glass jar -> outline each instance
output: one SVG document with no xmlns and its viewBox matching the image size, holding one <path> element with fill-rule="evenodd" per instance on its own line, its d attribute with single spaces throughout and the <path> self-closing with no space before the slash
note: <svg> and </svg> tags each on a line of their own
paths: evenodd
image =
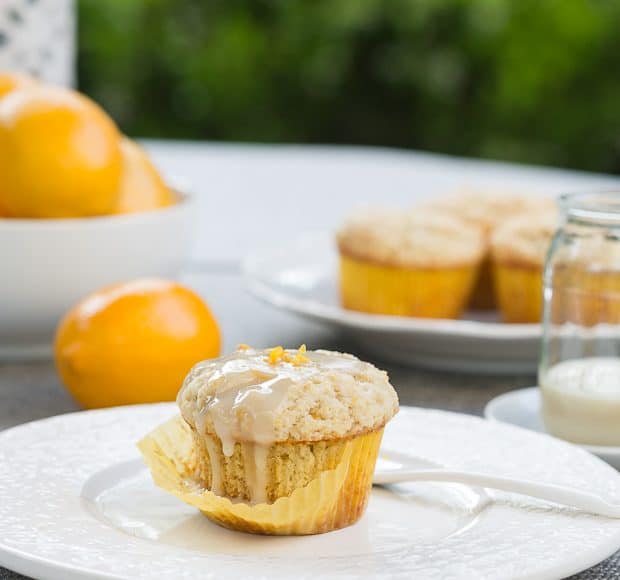
<svg viewBox="0 0 620 580">
<path fill-rule="evenodd" d="M 573 442 L 595 445 L 620 445 L 620 192 L 568 194 L 561 198 L 561 224 L 552 242 L 545 265 L 544 288 L 543 339 L 539 372 L 539 381 L 542 397 L 542 414 L 547 429 L 550 433 Z"/>
</svg>

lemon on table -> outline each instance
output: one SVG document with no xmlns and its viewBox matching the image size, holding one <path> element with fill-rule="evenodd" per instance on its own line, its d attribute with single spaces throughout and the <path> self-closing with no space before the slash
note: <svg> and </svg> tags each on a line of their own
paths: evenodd
<svg viewBox="0 0 620 580">
<path fill-rule="evenodd" d="M 144 279 L 109 287 L 92 294 L 72 309 L 59 324 L 55 341 L 55 358 L 60 377 L 73 397 L 84 407 L 90 408 L 173 400 L 189 370 L 198 361 L 217 356 L 220 351 L 220 333 L 216 322 L 208 307 L 197 294 L 185 287 L 171 281 Z"/>
<path fill-rule="evenodd" d="M 130 213 L 150 210 L 172 205 L 174 201 L 174 196 L 144 150 L 138 144 L 127 138 L 123 138 L 121 142 L 121 149 L 123 160 L 123 168 L 120 189 L 120 193 L 116 209 L 117 213 Z"/>
<path fill-rule="evenodd" d="M 35 78 L 24 74 L 8 72 L 0 72 L 0 98 L 2 98 L 14 90 L 27 87 L 35 86 L 39 83 Z"/>
<path fill-rule="evenodd" d="M 99 215 L 113 212 L 117 201 L 122 167 L 120 145 L 120 134 L 114 123 L 101 108 L 88 98 L 71 90 L 42 86 L 15 90 L 0 101 L 0 204 L 12 215 L 18 217 L 70 217 Z"/>
</svg>

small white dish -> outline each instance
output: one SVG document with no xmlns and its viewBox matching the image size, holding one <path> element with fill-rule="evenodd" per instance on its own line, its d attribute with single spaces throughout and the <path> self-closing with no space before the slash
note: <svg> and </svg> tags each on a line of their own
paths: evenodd
<svg viewBox="0 0 620 580">
<path fill-rule="evenodd" d="M 541 402 L 540 391 L 538 387 L 530 387 L 509 392 L 494 398 L 487 404 L 484 410 L 484 415 L 487 419 L 521 427 L 541 433 L 547 433 L 541 415 Z M 609 446 L 579 445 L 578 446 L 595 455 L 620 470 L 620 446 Z"/>
<path fill-rule="evenodd" d="M 510 494 L 445 483 L 402 484 L 373 490 L 366 515 L 354 526 L 327 534 L 302 537 L 265 537 L 235 532 L 218 527 L 190 507 L 155 486 L 134 445 L 146 433 L 179 411 L 173 403 L 108 409 L 64 415 L 16 427 L 0 434 L 0 564 L 29 576 L 46 579 L 203 577 L 226 578 L 359 578 L 365 580 L 386 578 L 467 579 L 487 578 L 548 580 L 569 576 L 596 564 L 620 549 L 620 520 L 599 517 Z M 425 464 L 432 460 L 453 469 L 486 470 L 501 476 L 517 476 L 594 492 L 613 502 L 620 502 L 620 475 L 603 462 L 580 449 L 550 437 L 479 418 L 440 411 L 404 407 L 386 429 L 382 450 L 383 468 L 399 468 L 407 454 Z"/>
<path fill-rule="evenodd" d="M 0 260 L 2 275 L 0 287 L 0 360 L 41 358 L 50 355 L 54 330 L 61 316 L 80 299 L 104 286 L 140 277 L 174 277 L 180 272 L 189 253 L 194 213 L 192 197 L 180 194 L 177 203 L 165 208 L 135 214 L 68 219 L 0 219 Z"/>
<path fill-rule="evenodd" d="M 366 350 L 382 358 L 409 365 L 416 365 L 446 370 L 481 373 L 518 373 L 533 372 L 537 364 L 541 329 L 539 324 L 503 324 L 494 314 L 472 313 L 461 320 L 439 320 L 368 314 L 344 309 L 339 303 L 337 275 L 337 255 L 332 235 L 326 233 L 307 236 L 274 249 L 259 251 L 245 259 L 242 265 L 248 288 L 255 296 L 274 306 L 345 330 Z"/>
</svg>

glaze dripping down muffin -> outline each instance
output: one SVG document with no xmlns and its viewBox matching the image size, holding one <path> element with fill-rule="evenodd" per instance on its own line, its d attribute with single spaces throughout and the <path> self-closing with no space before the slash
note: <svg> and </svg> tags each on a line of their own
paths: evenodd
<svg viewBox="0 0 620 580">
<path fill-rule="evenodd" d="M 183 417 L 192 430 L 196 446 L 203 451 L 198 461 L 203 479 L 215 493 L 254 502 L 273 501 L 306 483 L 320 471 L 331 466 L 338 459 L 345 440 L 381 429 L 396 412 L 399 405 L 386 373 L 350 355 L 326 351 L 289 351 L 278 347 L 268 350 L 241 349 L 229 356 L 200 363 L 190 372 L 178 396 L 178 403 Z"/>
</svg>

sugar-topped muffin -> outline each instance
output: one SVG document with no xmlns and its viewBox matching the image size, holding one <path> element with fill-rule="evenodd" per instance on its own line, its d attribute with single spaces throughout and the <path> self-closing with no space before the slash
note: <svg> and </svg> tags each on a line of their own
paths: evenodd
<svg viewBox="0 0 620 580">
<path fill-rule="evenodd" d="M 522 215 L 507 221 L 496 229 L 491 239 L 491 248 L 494 282 L 499 306 L 504 320 L 508 322 L 539 322 L 542 314 L 542 282 L 544 262 L 553 236 L 558 226 L 558 216 L 556 211 L 548 211 L 534 215 Z"/>
<path fill-rule="evenodd" d="M 346 308 L 373 313 L 438 318 L 457 318 L 468 297 L 485 249 L 485 241 L 480 229 L 452 216 L 427 208 L 418 208 L 411 211 L 368 208 L 355 213 L 348 218 L 336 234 L 340 257 L 340 285 L 342 302 Z"/>
<path fill-rule="evenodd" d="M 478 278 L 472 292 L 470 306 L 475 309 L 490 309 L 496 307 L 496 302 L 489 254 L 490 242 L 493 232 L 506 221 L 521 215 L 534 216 L 552 211 L 556 207 L 553 199 L 543 196 L 517 194 L 513 192 L 470 189 L 463 189 L 432 200 L 424 206 L 455 216 L 480 229 L 484 236 L 487 246 L 487 255 L 481 265 Z"/>
<path fill-rule="evenodd" d="M 570 244 L 561 244 L 554 256 L 553 287 L 574 290 L 554 292 L 552 319 L 555 324 L 567 319 L 588 326 L 604 321 L 609 324 L 620 322 L 620 306 L 617 299 L 620 289 L 620 277 L 618 267 L 620 260 L 620 251 L 615 243 L 610 243 L 605 227 L 597 231 L 583 226 L 578 223 L 570 223 L 563 228 L 565 236 L 570 237 Z M 493 268 L 500 307 L 504 318 L 508 322 L 538 322 L 542 317 L 544 264 L 559 221 L 557 212 L 547 212 L 535 217 L 519 217 L 507 222 L 497 229 L 492 239 Z"/>
<path fill-rule="evenodd" d="M 497 226 L 510 219 L 523 214 L 533 216 L 543 212 L 553 211 L 555 204 L 553 199 L 543 196 L 518 194 L 513 192 L 469 189 L 463 189 L 435 199 L 428 203 L 427 207 L 440 210 L 463 220 L 482 229 L 488 236 L 492 235 Z"/>
<path fill-rule="evenodd" d="M 558 217 L 557 212 L 546 212 L 538 215 L 522 215 L 507 221 L 497 228 L 491 239 L 491 252 L 493 260 L 505 264 L 510 264 L 527 268 L 542 268 L 549 248 L 550 242 L 558 226 Z"/>
<path fill-rule="evenodd" d="M 262 533 L 291 534 L 319 533 L 353 524 L 362 514 L 366 505 L 383 428 L 398 410 L 398 399 L 386 373 L 351 355 L 327 351 L 286 350 L 281 347 L 263 350 L 242 346 L 231 355 L 198 363 L 187 377 L 177 398 L 187 436 L 185 447 L 191 450 L 191 458 L 182 462 L 179 471 L 226 504 L 218 504 L 218 509 L 201 509 L 209 517 L 220 524 L 237 529 Z M 147 461 L 154 455 L 142 449 Z"/>
</svg>

